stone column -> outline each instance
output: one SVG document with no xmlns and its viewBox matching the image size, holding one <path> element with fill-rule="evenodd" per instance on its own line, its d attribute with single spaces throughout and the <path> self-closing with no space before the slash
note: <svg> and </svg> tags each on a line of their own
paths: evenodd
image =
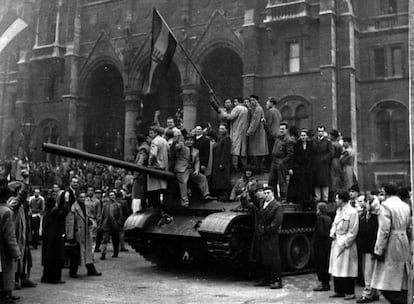
<svg viewBox="0 0 414 304">
<path fill-rule="evenodd" d="M 181 95 L 183 100 L 183 123 L 185 130 L 189 131 L 195 126 L 197 119 L 197 107 L 200 96 L 199 93 L 200 85 L 196 84 L 191 84 L 182 86 L 182 91 Z"/>
<path fill-rule="evenodd" d="M 130 160 L 134 159 L 135 155 L 136 137 L 136 125 L 137 117 L 139 116 L 141 107 L 140 108 L 141 102 L 141 94 L 136 91 L 126 91 L 125 94 L 125 100 L 124 98 L 125 106 L 125 123 L 124 146 L 124 160 Z"/>
</svg>

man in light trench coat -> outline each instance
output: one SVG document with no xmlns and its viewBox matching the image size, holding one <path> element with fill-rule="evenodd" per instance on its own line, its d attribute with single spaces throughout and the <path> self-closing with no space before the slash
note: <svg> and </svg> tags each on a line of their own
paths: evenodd
<svg viewBox="0 0 414 304">
<path fill-rule="evenodd" d="M 345 300 L 350 300 L 355 299 L 355 279 L 358 274 L 358 259 L 356 241 L 356 237 L 358 232 L 359 224 L 358 214 L 355 208 L 352 207 L 349 202 L 350 197 L 348 191 L 339 191 L 335 196 L 335 200 L 338 208 L 336 212 L 335 218 L 331 228 L 330 235 L 332 239 L 329 267 L 329 273 L 333 276 L 334 286 L 334 293 L 331 297 L 344 297 Z"/>
<path fill-rule="evenodd" d="M 376 259 L 371 284 L 372 287 L 380 290 L 384 297 L 391 303 L 407 303 L 408 275 L 408 267 L 410 260 L 410 251 L 408 235 L 411 233 L 410 216 L 410 207 L 397 196 L 398 187 L 394 184 L 387 184 L 384 188 L 386 199 L 381 205 L 378 220 L 378 232 L 374 252 Z"/>
</svg>

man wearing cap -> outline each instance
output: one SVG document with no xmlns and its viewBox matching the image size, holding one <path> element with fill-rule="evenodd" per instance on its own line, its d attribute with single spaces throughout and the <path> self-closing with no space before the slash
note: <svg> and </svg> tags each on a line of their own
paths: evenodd
<svg viewBox="0 0 414 304">
<path fill-rule="evenodd" d="M 273 188 L 269 187 L 261 188 L 261 184 L 257 184 L 257 186 L 253 188 L 256 197 L 259 201 L 259 205 L 256 212 L 256 222 L 254 234 L 254 241 L 251 255 L 251 259 L 260 265 L 260 269 L 261 281 L 254 286 L 268 286 L 272 289 L 278 289 L 282 288 L 281 269 L 281 261 L 279 249 L 279 231 L 281 227 L 283 219 L 283 209 L 280 203 L 275 198 Z"/>
<path fill-rule="evenodd" d="M 3 283 L 0 287 L 0 303 L 13 304 L 15 299 L 16 300 L 20 298 L 12 295 L 12 291 L 15 286 L 14 278 L 15 279 L 16 261 L 22 256 L 16 240 L 13 218 L 13 212 L 6 203 L 8 199 L 12 194 L 12 192 L 7 185 L 7 173 L 4 163 L 0 163 L 0 253 L 2 269 L 1 275 Z"/>
</svg>

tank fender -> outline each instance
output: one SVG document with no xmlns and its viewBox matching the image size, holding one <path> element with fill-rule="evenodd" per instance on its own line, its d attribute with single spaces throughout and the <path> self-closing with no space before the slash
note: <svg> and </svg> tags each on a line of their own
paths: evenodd
<svg viewBox="0 0 414 304">
<path fill-rule="evenodd" d="M 245 213 L 237 212 L 220 212 L 214 213 L 209 215 L 202 221 L 198 230 L 201 234 L 204 233 L 227 234 L 228 229 L 234 221 L 239 219 L 248 217 L 249 215 Z"/>
<path fill-rule="evenodd" d="M 147 228 L 147 227 L 156 223 L 160 220 L 161 216 L 161 210 L 159 209 L 148 209 L 142 212 L 131 214 L 126 220 L 124 224 L 124 229 L 125 231 L 134 229 L 138 228 L 143 230 Z"/>
</svg>

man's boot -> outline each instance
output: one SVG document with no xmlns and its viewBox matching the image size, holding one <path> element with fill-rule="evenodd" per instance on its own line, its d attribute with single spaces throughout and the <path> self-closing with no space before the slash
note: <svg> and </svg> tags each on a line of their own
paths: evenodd
<svg viewBox="0 0 414 304">
<path fill-rule="evenodd" d="M 21 287 L 27 288 L 36 287 L 37 285 L 37 284 L 30 280 L 28 275 L 24 274 L 22 274 L 21 277 Z"/>
<path fill-rule="evenodd" d="M 270 289 L 279 289 L 283 288 L 282 284 L 282 280 L 279 276 L 272 284 L 269 285 Z"/>
<path fill-rule="evenodd" d="M 85 265 L 87 269 L 87 275 L 90 276 L 100 276 L 103 274 L 99 272 L 98 272 L 95 267 L 94 264 L 87 264 Z"/>
<path fill-rule="evenodd" d="M 70 266 L 69 271 L 69 276 L 72 278 L 78 278 L 77 272 L 78 266 Z"/>
<path fill-rule="evenodd" d="M 105 260 L 106 258 L 106 253 L 101 253 L 100 261 L 101 260 Z"/>
</svg>

